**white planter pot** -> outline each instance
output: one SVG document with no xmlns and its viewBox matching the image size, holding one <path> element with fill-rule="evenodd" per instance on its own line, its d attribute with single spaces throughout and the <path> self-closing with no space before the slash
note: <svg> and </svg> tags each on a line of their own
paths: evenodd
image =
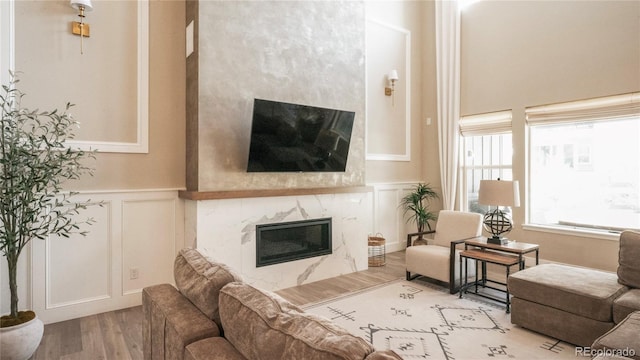
<svg viewBox="0 0 640 360">
<path fill-rule="evenodd" d="M 44 326 L 42 321 L 36 316 L 34 319 L 26 323 L 6 328 L 0 328 L 0 358 L 3 360 L 25 360 L 31 357 L 39 345 L 43 335 Z"/>
</svg>

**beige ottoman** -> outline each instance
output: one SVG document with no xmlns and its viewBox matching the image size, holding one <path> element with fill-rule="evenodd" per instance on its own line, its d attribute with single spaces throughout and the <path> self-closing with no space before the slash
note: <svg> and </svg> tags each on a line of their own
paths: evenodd
<svg viewBox="0 0 640 360">
<path fill-rule="evenodd" d="M 613 301 L 629 289 L 618 283 L 616 274 L 607 272 L 555 264 L 544 264 L 518 272 L 509 277 L 508 282 L 509 291 L 513 295 L 512 304 L 511 322 L 540 333 L 581 346 L 590 346 L 596 338 L 610 330 L 614 325 L 612 311 Z"/>
</svg>

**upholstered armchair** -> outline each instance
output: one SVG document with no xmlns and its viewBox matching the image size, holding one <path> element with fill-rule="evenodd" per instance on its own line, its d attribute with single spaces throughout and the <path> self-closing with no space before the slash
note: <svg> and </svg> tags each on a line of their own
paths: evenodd
<svg viewBox="0 0 640 360">
<path fill-rule="evenodd" d="M 439 214 L 435 230 L 417 233 L 408 234 L 407 238 L 406 261 L 406 280 L 412 280 L 421 275 L 433 279 L 449 284 L 451 294 L 458 292 L 459 285 L 459 252 L 463 247 L 456 248 L 468 239 L 480 236 L 482 231 L 482 215 L 477 213 L 442 210 Z M 413 245 L 413 237 L 432 233 L 433 238 L 428 245 Z M 469 262 L 467 267 L 469 276 L 475 275 L 475 266 Z"/>
</svg>

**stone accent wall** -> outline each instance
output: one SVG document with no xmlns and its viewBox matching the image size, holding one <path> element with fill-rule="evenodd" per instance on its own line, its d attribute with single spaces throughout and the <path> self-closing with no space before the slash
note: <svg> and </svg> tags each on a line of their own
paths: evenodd
<svg viewBox="0 0 640 360">
<path fill-rule="evenodd" d="M 365 16 L 363 3 L 348 1 L 187 1 L 187 25 L 193 18 L 196 26 L 196 50 L 187 61 L 187 185 L 189 191 L 325 187 L 363 185 L 365 161 L 364 145 L 365 107 Z M 342 173 L 246 173 L 254 97 L 258 98 L 352 111 L 356 113 L 346 172 Z"/>
</svg>

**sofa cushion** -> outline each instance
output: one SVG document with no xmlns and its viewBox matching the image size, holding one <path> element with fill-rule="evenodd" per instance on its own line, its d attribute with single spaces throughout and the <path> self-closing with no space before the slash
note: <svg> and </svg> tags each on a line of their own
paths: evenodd
<svg viewBox="0 0 640 360">
<path fill-rule="evenodd" d="M 380 350 L 372 353 L 368 355 L 365 359 L 366 360 L 402 360 L 402 358 L 393 351 L 391 350 Z"/>
<path fill-rule="evenodd" d="M 375 350 L 364 340 L 351 334 L 326 319 L 306 313 L 275 294 L 259 290 L 249 285 L 240 283 L 230 283 L 224 287 L 220 293 L 220 315 L 227 340 L 245 357 L 252 360 L 285 359 L 325 360 L 336 359 L 364 359 Z"/>
<path fill-rule="evenodd" d="M 615 323 L 619 323 L 624 319 L 631 313 L 635 311 L 640 311 L 640 289 L 631 289 L 631 290 L 623 294 L 614 301 L 613 306 L 613 319 Z"/>
<path fill-rule="evenodd" d="M 197 250 L 192 248 L 185 248 L 180 251 L 175 260 L 174 265 L 174 276 L 177 287 L 183 295 L 187 298 L 201 311 L 208 317 L 213 320 L 218 324 L 221 324 L 218 308 L 218 302 L 219 292 L 226 284 L 236 281 L 242 281 L 242 278 L 225 265 L 220 263 L 213 262 Z"/>
<path fill-rule="evenodd" d="M 177 289 L 169 284 L 161 284 L 143 288 L 142 292 L 143 324 L 143 351 L 145 359 L 183 359 L 184 348 L 189 344 L 208 337 L 216 337 L 220 335 L 219 329 L 215 322 L 208 318 L 187 299 L 179 293 Z"/>
<path fill-rule="evenodd" d="M 592 348 L 596 353 L 600 350 L 607 350 L 614 355 L 619 355 L 632 358 L 633 359 L 640 360 L 640 336 L 637 335 L 640 334 L 640 310 L 628 315 L 625 319 L 612 329 L 594 341 Z"/>
<path fill-rule="evenodd" d="M 192 343 L 186 347 L 184 360 L 208 360 L 214 358 L 217 360 L 246 360 L 227 340 L 221 337 L 213 337 L 205 339 Z"/>
<path fill-rule="evenodd" d="M 551 307 L 588 318 L 604 322 L 612 322 L 612 307 L 614 299 L 627 291 L 627 287 L 618 283 L 616 274 L 592 269 L 588 269 L 556 264 L 543 264 L 520 271 L 510 276 L 508 280 L 508 287 L 511 294 L 516 297 Z"/>
<path fill-rule="evenodd" d="M 618 261 L 619 265 L 617 270 L 618 280 L 621 284 L 634 288 L 640 288 L 640 233 L 632 231 L 625 231 L 620 235 L 619 254 Z"/>
</svg>

